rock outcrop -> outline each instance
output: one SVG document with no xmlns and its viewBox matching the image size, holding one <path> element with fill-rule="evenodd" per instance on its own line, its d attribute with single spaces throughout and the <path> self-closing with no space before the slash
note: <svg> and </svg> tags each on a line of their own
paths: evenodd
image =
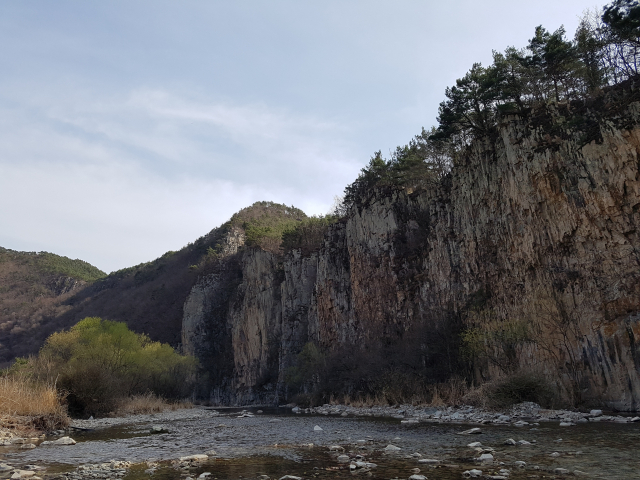
<svg viewBox="0 0 640 480">
<path fill-rule="evenodd" d="M 460 335 L 461 331 L 446 330 L 457 321 L 466 334 L 467 347 L 481 350 L 474 365 L 477 382 L 522 369 L 547 374 L 569 400 L 604 404 L 623 410 L 636 410 L 640 399 L 640 105 L 633 90 L 600 101 L 598 105 L 551 105 L 528 116 L 504 117 L 497 136 L 473 143 L 466 158 L 455 166 L 449 176 L 429 190 L 377 192 L 330 228 L 319 251 L 305 254 L 295 250 L 283 257 L 254 248 L 235 249 L 219 260 L 218 271 L 200 278 L 185 303 L 182 337 L 183 348 L 223 374 L 216 374 L 216 398 L 232 402 L 275 401 L 284 390 L 285 372 L 308 341 L 330 350 L 349 344 L 374 345 L 382 339 L 400 339 L 412 334 L 419 324 L 427 336 Z"/>
</svg>

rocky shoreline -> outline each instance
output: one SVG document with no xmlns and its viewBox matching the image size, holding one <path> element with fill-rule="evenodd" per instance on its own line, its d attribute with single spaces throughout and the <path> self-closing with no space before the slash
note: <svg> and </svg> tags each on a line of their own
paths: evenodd
<svg viewBox="0 0 640 480">
<path fill-rule="evenodd" d="M 502 411 L 491 410 L 470 406 L 421 407 L 409 405 L 361 407 L 356 407 L 341 405 L 330 405 L 326 404 L 321 407 L 304 408 L 296 407 L 292 408 L 293 413 L 299 414 L 304 413 L 311 414 L 374 417 L 388 417 L 395 418 L 407 423 L 428 422 L 442 423 L 501 424 L 527 425 L 531 423 L 557 421 L 562 426 L 571 426 L 577 423 L 594 422 L 605 422 L 628 423 L 640 422 L 640 416 L 607 415 L 601 410 L 592 410 L 588 413 L 575 411 L 544 409 L 532 402 L 524 402 Z"/>
</svg>

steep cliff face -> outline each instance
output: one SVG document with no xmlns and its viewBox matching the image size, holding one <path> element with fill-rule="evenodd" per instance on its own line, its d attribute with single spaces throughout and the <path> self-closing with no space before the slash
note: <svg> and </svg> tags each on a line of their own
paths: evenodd
<svg viewBox="0 0 640 480">
<path fill-rule="evenodd" d="M 244 248 L 220 261 L 220 265 L 238 264 L 237 288 L 214 273 L 200 278 L 184 305 L 183 347 L 223 374 L 218 376 L 218 397 L 230 401 L 275 400 L 283 391 L 285 374 L 304 344 L 311 341 L 330 351 L 347 344 L 374 345 L 382 339 L 397 339 L 412 334 L 418 324 L 434 339 L 461 334 L 450 329 L 453 322 L 480 339 L 474 347 L 478 354 L 473 365 L 477 382 L 519 369 L 546 373 L 569 400 L 601 402 L 620 409 L 635 410 L 640 400 L 640 217 L 638 211 L 640 203 L 640 104 L 628 93 L 614 107 L 601 107 L 596 114 L 584 105 L 578 113 L 566 105 L 550 106 L 536 116 L 505 118 L 496 137 L 475 143 L 465 161 L 456 165 L 450 176 L 429 191 L 380 193 L 330 228 L 319 251 L 306 255 L 295 251 L 282 258 L 255 248 Z M 515 332 L 507 343 L 504 332 Z M 209 338 L 220 339 L 214 348 Z"/>
</svg>

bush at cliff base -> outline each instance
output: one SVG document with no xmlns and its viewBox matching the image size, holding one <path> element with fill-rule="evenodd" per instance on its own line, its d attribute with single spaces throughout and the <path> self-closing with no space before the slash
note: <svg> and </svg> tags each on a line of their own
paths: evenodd
<svg viewBox="0 0 640 480">
<path fill-rule="evenodd" d="M 49 370 L 48 376 L 57 378 L 57 387 L 67 392 L 70 411 L 76 414 L 97 414 L 112 411 L 119 399 L 131 395 L 149 392 L 168 398 L 182 398 L 188 394 L 193 384 L 197 361 L 192 357 L 179 355 L 169 345 L 151 341 L 148 336 L 130 331 L 125 323 L 105 320 L 97 317 L 87 317 L 69 330 L 52 334 L 41 350 L 37 361 Z"/>
</svg>

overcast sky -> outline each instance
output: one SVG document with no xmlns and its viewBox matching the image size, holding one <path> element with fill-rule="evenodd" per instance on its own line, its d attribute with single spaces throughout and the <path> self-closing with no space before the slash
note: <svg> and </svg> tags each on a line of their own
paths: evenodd
<svg viewBox="0 0 640 480">
<path fill-rule="evenodd" d="M 327 213 L 334 199 L 356 176 L 375 150 L 387 153 L 434 123 L 446 87 L 465 74 L 474 62 L 491 63 L 491 51 L 525 46 L 539 23 L 551 31 L 563 24 L 572 38 L 581 12 L 599 5 L 587 0 L 436 0 L 204 1 L 55 1 L 1 1 L 0 7 L 0 246 L 23 251 L 47 251 L 87 261 L 108 272 L 156 258 L 168 250 L 176 250 L 227 220 L 234 212 L 261 199 L 297 206 L 309 214 Z"/>
</svg>

